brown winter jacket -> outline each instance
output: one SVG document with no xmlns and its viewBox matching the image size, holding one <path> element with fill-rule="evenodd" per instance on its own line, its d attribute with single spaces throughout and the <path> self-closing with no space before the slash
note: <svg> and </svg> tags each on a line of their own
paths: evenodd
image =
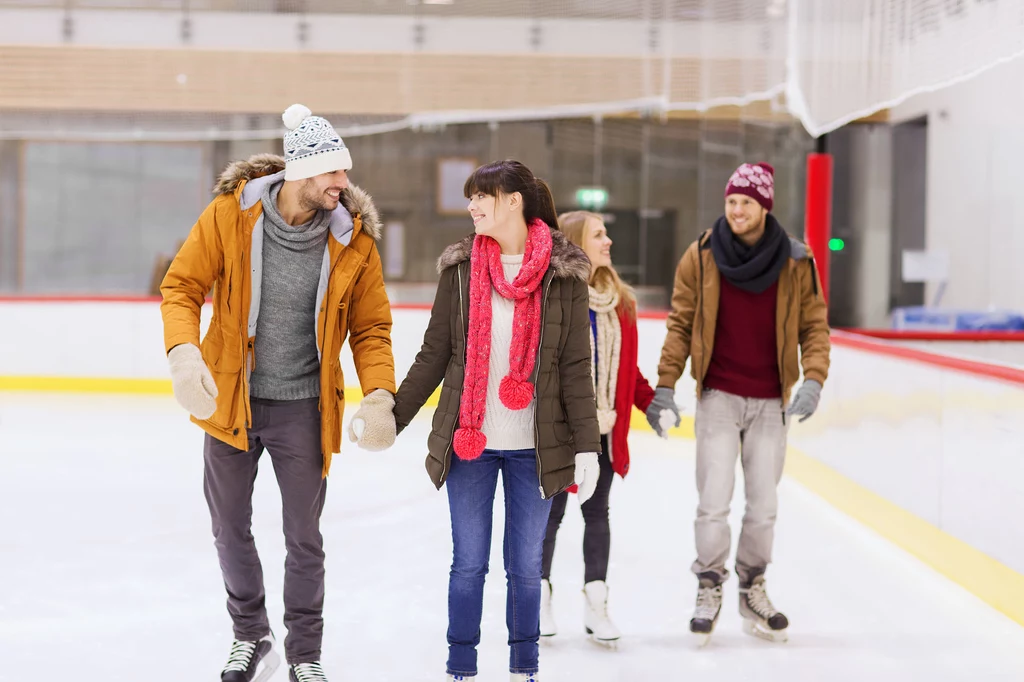
<svg viewBox="0 0 1024 682">
<path fill-rule="evenodd" d="M 535 386 L 537 464 L 542 496 L 549 499 L 574 483 L 575 454 L 601 451 L 590 356 L 589 288 L 590 263 L 580 248 L 567 241 L 561 232 L 552 230 L 553 244 L 550 266 L 542 282 L 542 320 L 540 348 L 531 380 Z M 406 427 L 443 379 L 443 385 L 428 442 L 427 471 L 438 489 L 444 484 L 450 469 L 453 435 L 457 428 L 463 386 L 468 318 L 470 258 L 474 236 L 469 236 L 446 249 L 438 260 L 439 284 L 421 349 L 396 395 L 394 411 L 399 432 Z"/>
<path fill-rule="evenodd" d="M 667 320 L 667 333 L 660 361 L 658 386 L 673 388 L 684 371 L 688 357 L 692 357 L 691 373 L 697 383 L 697 396 L 701 396 L 704 381 L 713 353 L 720 292 L 720 274 L 712 254 L 709 229 L 687 249 L 676 270 L 671 312 Z M 824 385 L 830 364 L 830 343 L 827 310 L 810 249 L 802 242 L 791 238 L 791 257 L 779 275 L 776 332 L 783 404 L 788 403 L 792 388 L 799 378 L 801 364 L 805 379 L 813 379 Z"/>
<path fill-rule="evenodd" d="M 248 379 L 255 364 L 254 349 L 262 275 L 262 188 L 284 171 L 284 159 L 273 155 L 259 155 L 227 167 L 216 185 L 217 196 L 205 209 L 172 263 L 161 285 L 165 351 L 185 342 L 199 346 L 218 388 L 217 408 L 210 420 L 191 419 L 214 437 L 239 449 L 248 449 L 248 430 L 251 420 Z M 327 249 L 330 274 L 322 274 L 317 298 L 316 341 L 321 360 L 320 377 L 321 442 L 324 477 L 329 471 L 332 454 L 340 451 L 345 384 L 340 362 L 341 346 L 347 335 L 364 395 L 379 388 L 395 392 L 394 366 L 390 336 L 392 320 L 375 240 L 381 235 L 378 214 L 368 194 L 353 186 L 342 194 L 342 203 L 332 214 Z M 200 311 L 210 286 L 214 286 L 212 321 L 200 345 Z"/>
</svg>

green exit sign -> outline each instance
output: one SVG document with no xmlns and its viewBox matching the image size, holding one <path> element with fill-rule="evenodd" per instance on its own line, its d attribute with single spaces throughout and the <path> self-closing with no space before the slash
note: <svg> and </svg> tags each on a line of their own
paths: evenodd
<svg viewBox="0 0 1024 682">
<path fill-rule="evenodd" d="M 600 211 L 608 204 L 609 196 L 607 189 L 596 187 L 584 187 L 577 189 L 575 195 L 577 205 L 582 208 L 595 211 Z"/>
</svg>

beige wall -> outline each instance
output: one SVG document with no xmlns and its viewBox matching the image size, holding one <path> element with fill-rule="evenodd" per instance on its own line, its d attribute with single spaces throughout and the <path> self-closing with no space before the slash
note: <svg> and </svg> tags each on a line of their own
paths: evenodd
<svg viewBox="0 0 1024 682">
<path fill-rule="evenodd" d="M 223 50 L 12 46 L 0 46 L 0 109 L 11 109 L 239 113 L 276 113 L 293 101 L 303 101 L 315 111 L 391 115 L 442 110 L 483 109 L 512 109 L 633 99 L 647 96 L 644 84 L 661 78 L 661 62 L 634 57 L 519 55 L 370 54 Z M 713 79 L 715 90 L 742 89 L 740 79 L 749 79 L 757 64 L 726 60 L 674 59 L 672 65 L 672 101 L 697 101 Z M 733 109 L 723 109 L 720 115 L 728 116 Z"/>
</svg>

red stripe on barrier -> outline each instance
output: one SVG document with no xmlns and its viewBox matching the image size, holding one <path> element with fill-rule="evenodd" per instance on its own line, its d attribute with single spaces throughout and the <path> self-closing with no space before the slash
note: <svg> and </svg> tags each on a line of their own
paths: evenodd
<svg viewBox="0 0 1024 682">
<path fill-rule="evenodd" d="M 1016 384 L 1024 385 L 1024 370 L 1007 366 L 954 357 L 917 349 L 903 347 L 839 331 L 832 331 L 831 341 L 835 345 L 922 363 L 962 372 L 986 378 L 992 378 Z"/>
<path fill-rule="evenodd" d="M 840 330 L 861 336 L 881 339 L 911 341 L 983 342 L 995 341 L 1006 342 L 1024 342 L 1024 332 L 1020 331 L 931 331 L 868 329 L 848 328 Z"/>
<path fill-rule="evenodd" d="M 13 295 L 0 296 L 0 303 L 160 303 L 163 299 L 158 296 L 139 296 L 123 295 L 101 296 L 55 295 L 29 295 L 23 296 Z"/>
<path fill-rule="evenodd" d="M 5 303 L 59 304 L 74 303 L 90 304 L 95 303 L 129 303 L 136 304 L 140 303 L 159 304 L 163 299 L 158 296 L 76 296 L 72 295 L 60 296 L 35 295 L 31 296 L 7 296 L 0 296 L 0 304 Z M 400 310 L 431 310 L 433 304 L 404 303 L 406 304 L 392 304 L 390 308 Z M 207 303 L 213 302 L 211 298 L 206 298 Z"/>
</svg>

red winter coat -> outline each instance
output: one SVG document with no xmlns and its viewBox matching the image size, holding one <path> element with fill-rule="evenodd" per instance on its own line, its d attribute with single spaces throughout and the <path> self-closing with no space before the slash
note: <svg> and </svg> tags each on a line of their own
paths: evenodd
<svg viewBox="0 0 1024 682">
<path fill-rule="evenodd" d="M 629 472 L 630 458 L 627 438 L 633 405 L 644 413 L 653 400 L 655 392 L 638 368 L 638 335 L 636 319 L 620 307 L 619 316 L 622 335 L 619 367 L 615 399 L 616 421 L 611 433 L 610 452 L 614 471 L 623 477 Z"/>
<path fill-rule="evenodd" d="M 628 444 L 628 431 L 634 405 L 644 413 L 652 401 L 655 394 L 654 390 L 638 368 L 638 334 L 635 316 L 629 315 L 620 307 L 619 316 L 622 335 L 618 376 L 616 387 L 615 408 L 617 417 L 611 433 L 610 452 L 614 472 L 623 477 L 629 472 L 630 460 Z M 573 485 L 568 492 L 576 492 L 577 488 Z"/>
</svg>

